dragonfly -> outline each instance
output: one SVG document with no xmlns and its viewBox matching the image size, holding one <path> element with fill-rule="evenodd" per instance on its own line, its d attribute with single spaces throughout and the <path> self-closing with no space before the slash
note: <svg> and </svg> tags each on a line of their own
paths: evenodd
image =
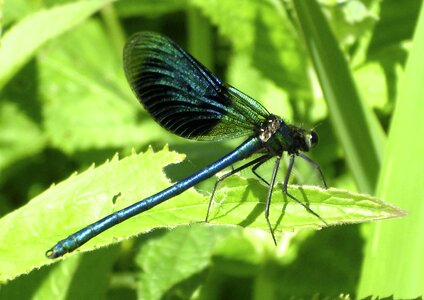
<svg viewBox="0 0 424 300">
<path fill-rule="evenodd" d="M 289 160 L 286 174 L 282 186 L 283 193 L 301 205 L 309 212 L 327 224 L 319 215 L 302 202 L 289 193 L 287 187 L 296 157 L 304 159 L 318 171 L 326 189 L 327 185 L 321 167 L 304 153 L 318 144 L 318 135 L 313 129 L 309 130 L 287 123 L 280 117 L 270 113 L 258 102 L 220 79 L 193 57 L 170 39 L 154 32 L 139 32 L 132 36 L 125 45 L 123 52 L 123 61 L 126 78 L 132 90 L 139 101 L 156 122 L 170 132 L 184 138 L 200 141 L 217 141 L 241 137 L 245 137 L 244 141 L 232 151 L 194 174 L 151 196 L 113 213 L 63 239 L 46 252 L 47 258 L 56 258 L 71 252 L 106 230 L 126 220 L 152 208 L 177 195 L 240 161 L 245 164 L 232 169 L 217 179 L 211 194 L 205 220 L 207 223 L 214 196 L 220 182 L 239 171 L 251 167 L 252 172 L 269 187 L 264 210 L 265 218 L 275 244 L 277 243 L 269 217 L 271 198 L 282 156 L 287 153 Z M 268 182 L 256 171 L 263 163 L 275 158 L 272 174 Z"/>
</svg>

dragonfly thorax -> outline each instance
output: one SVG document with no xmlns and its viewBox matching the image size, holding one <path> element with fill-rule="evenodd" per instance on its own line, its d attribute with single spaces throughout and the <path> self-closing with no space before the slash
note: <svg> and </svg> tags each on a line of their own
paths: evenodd
<svg viewBox="0 0 424 300">
<path fill-rule="evenodd" d="M 285 150 L 290 154 L 297 154 L 301 151 L 306 153 L 318 143 L 318 136 L 316 132 L 312 130 L 307 130 L 297 126 L 287 124 L 278 116 L 270 114 L 269 116 L 262 124 L 259 131 L 259 137 L 266 146 L 266 149 L 275 155 L 281 155 Z"/>
<path fill-rule="evenodd" d="M 278 131 L 283 123 L 284 123 L 280 117 L 271 114 L 263 123 L 260 129 L 259 136 L 260 139 L 265 143 Z"/>
</svg>

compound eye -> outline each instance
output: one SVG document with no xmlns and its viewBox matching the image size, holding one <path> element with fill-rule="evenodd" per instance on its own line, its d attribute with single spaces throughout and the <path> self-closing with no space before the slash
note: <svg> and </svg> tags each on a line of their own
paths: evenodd
<svg viewBox="0 0 424 300">
<path fill-rule="evenodd" d="M 311 148 L 315 147 L 318 143 L 319 137 L 318 139 L 318 134 L 314 131 L 310 131 L 309 136 L 309 140 L 307 141 L 309 149 L 310 148 Z"/>
</svg>

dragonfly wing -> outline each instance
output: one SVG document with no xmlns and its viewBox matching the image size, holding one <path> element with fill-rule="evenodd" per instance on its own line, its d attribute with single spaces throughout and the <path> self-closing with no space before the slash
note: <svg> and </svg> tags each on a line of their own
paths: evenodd
<svg viewBox="0 0 424 300">
<path fill-rule="evenodd" d="M 225 84 L 198 61 L 169 39 L 151 32 L 142 32 L 133 36 L 126 45 L 124 49 L 124 68 L 127 79 L 133 91 L 144 107 L 161 126 L 173 133 L 183 137 L 199 140 L 216 140 L 251 135 L 269 114 L 266 109 L 253 99 L 232 87 Z"/>
</svg>

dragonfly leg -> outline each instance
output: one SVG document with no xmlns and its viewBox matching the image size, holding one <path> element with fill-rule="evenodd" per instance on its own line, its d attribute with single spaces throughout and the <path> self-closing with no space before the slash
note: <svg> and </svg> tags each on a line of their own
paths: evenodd
<svg viewBox="0 0 424 300">
<path fill-rule="evenodd" d="M 328 189 L 327 183 L 326 183 L 324 175 L 320 167 L 317 163 L 307 156 L 302 153 L 300 153 L 296 154 L 312 165 L 319 173 L 322 180 L 323 184 L 326 190 L 327 189 Z"/>
<path fill-rule="evenodd" d="M 290 159 L 286 175 L 284 180 L 283 187 L 283 193 L 301 205 L 310 213 L 315 216 L 320 220 L 326 225 L 328 226 L 327 222 L 323 219 L 319 215 L 306 205 L 288 192 L 287 187 L 288 187 L 288 183 L 293 167 L 295 159 L 295 154 L 291 154 Z M 300 156 L 305 159 L 306 156 Z M 308 158 L 307 161 L 313 161 Z"/>
<path fill-rule="evenodd" d="M 263 155 L 239 167 L 234 169 L 234 168 L 230 171 L 217 179 L 215 183 L 214 187 L 212 191 L 208 206 L 207 213 L 205 218 L 205 222 L 208 222 L 211 208 L 215 193 L 220 182 L 221 182 L 225 179 L 238 172 L 253 165 L 260 165 L 264 162 L 268 160 L 270 158 L 269 155 Z"/>
<path fill-rule="evenodd" d="M 271 225 L 269 218 L 269 212 L 271 201 L 271 200 L 273 189 L 278 171 L 279 166 L 280 164 L 281 156 L 277 156 L 275 162 L 270 184 L 269 185 L 268 193 L 266 202 L 265 211 L 265 218 L 266 220 L 275 245 L 277 245 L 277 242 L 274 233 L 274 231 Z"/>
<path fill-rule="evenodd" d="M 261 175 L 259 175 L 256 171 L 261 165 L 267 161 L 268 160 L 264 160 L 257 163 L 257 164 L 252 167 L 252 171 L 255 176 L 256 176 L 263 182 L 268 186 L 270 185 L 268 181 L 264 179 Z"/>
</svg>

